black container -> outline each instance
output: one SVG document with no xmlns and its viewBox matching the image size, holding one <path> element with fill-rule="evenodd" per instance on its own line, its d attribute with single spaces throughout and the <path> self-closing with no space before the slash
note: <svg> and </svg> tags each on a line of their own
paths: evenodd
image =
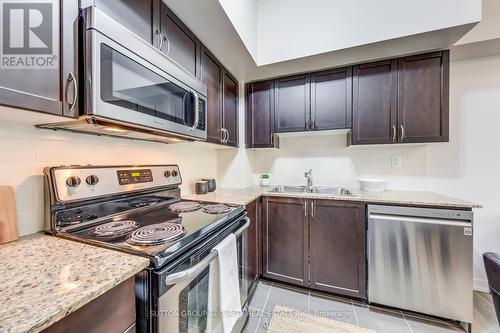
<svg viewBox="0 0 500 333">
<path fill-rule="evenodd" d="M 208 182 L 206 181 L 197 181 L 195 185 L 195 190 L 196 194 L 207 194 L 209 189 Z"/>
<path fill-rule="evenodd" d="M 214 179 L 202 179 L 202 181 L 207 181 L 208 185 L 208 192 L 212 192 L 216 190 L 216 180 Z"/>
</svg>

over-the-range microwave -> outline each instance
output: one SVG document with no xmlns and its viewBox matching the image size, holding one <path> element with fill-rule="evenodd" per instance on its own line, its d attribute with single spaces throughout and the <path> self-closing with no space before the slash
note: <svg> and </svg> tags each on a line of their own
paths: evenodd
<svg viewBox="0 0 500 333">
<path fill-rule="evenodd" d="M 82 10 L 81 14 L 83 62 L 83 71 L 79 74 L 83 78 L 79 85 L 84 91 L 80 95 L 83 99 L 79 120 L 61 123 L 47 124 L 38 127 L 65 129 L 73 131 L 116 136 L 121 136 L 152 141 L 175 142 L 183 139 L 202 140 L 207 138 L 206 121 L 207 87 L 202 82 L 184 70 L 159 50 L 95 7 L 91 6 Z"/>
</svg>

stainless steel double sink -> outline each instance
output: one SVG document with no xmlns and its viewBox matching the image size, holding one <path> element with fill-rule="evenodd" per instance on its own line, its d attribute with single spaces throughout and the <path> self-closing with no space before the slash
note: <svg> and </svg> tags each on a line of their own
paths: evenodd
<svg viewBox="0 0 500 333">
<path fill-rule="evenodd" d="M 315 186 L 311 187 L 305 186 L 278 186 L 268 191 L 268 192 L 273 193 L 300 193 L 323 194 L 327 195 L 348 196 L 356 196 L 349 190 L 344 188 L 338 187 L 327 187 Z"/>
</svg>

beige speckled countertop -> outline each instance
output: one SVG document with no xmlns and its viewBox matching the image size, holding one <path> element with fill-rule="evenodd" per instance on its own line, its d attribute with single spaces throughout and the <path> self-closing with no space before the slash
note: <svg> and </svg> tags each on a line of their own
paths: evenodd
<svg viewBox="0 0 500 333">
<path fill-rule="evenodd" d="M 378 204 L 389 204 L 419 206 L 427 206 L 449 208 L 464 208 L 468 209 L 475 208 L 480 208 L 483 206 L 474 203 L 455 198 L 432 192 L 420 191 L 404 191 L 388 190 L 379 193 L 362 191 L 358 189 L 350 189 L 355 196 L 341 196 L 320 194 L 308 193 L 271 193 L 269 192 L 274 186 L 267 187 L 255 186 L 244 188 L 220 188 L 213 192 L 203 195 L 199 195 L 195 194 L 184 196 L 184 199 L 203 201 L 208 201 L 246 205 L 257 198 L 262 195 L 267 196 L 296 197 L 303 198 L 339 200 L 371 203 Z"/>
<path fill-rule="evenodd" d="M 35 234 L 11 243 L 0 245 L 1 270 L 0 275 L 0 332 L 39 332 L 101 295 L 145 268 L 149 265 L 149 259 L 101 248 L 42 234 Z"/>
</svg>

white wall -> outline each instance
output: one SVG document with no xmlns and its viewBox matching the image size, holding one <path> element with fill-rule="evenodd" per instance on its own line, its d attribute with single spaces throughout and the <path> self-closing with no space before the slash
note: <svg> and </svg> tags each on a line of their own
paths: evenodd
<svg viewBox="0 0 500 333">
<path fill-rule="evenodd" d="M 257 62 L 257 5 L 256 0 L 241 0 L 237 1 L 231 0 L 218 0 L 244 44 L 247 48 L 254 61 Z"/>
<path fill-rule="evenodd" d="M 187 194 L 192 191 L 194 186 L 193 182 L 197 179 L 205 177 L 215 178 L 217 173 L 217 153 L 213 148 L 186 143 L 170 145 L 129 140 L 35 129 L 31 123 L 36 122 L 53 121 L 53 118 L 48 118 L 36 113 L 0 107 L 0 185 L 10 185 L 15 187 L 20 235 L 24 235 L 43 230 L 44 225 L 43 168 L 46 166 L 78 164 L 171 164 L 175 163 L 179 164 L 183 180 L 182 191 Z"/>
<path fill-rule="evenodd" d="M 315 0 L 311 1 L 289 0 L 257 0 L 257 23 L 258 65 L 264 65 L 372 43 L 465 24 L 479 21 L 481 17 L 481 0 L 445 0 L 435 1 L 431 0 L 411 1 L 387 0 L 382 1 L 360 0 L 356 1 L 344 0 Z"/>
<path fill-rule="evenodd" d="M 474 286 L 486 290 L 486 281 L 481 254 L 487 251 L 500 252 L 500 163 L 500 56 L 478 58 L 451 63 L 450 74 L 450 143 L 429 146 L 428 157 L 428 189 L 481 203 L 485 208 L 475 210 L 474 261 Z"/>
</svg>

